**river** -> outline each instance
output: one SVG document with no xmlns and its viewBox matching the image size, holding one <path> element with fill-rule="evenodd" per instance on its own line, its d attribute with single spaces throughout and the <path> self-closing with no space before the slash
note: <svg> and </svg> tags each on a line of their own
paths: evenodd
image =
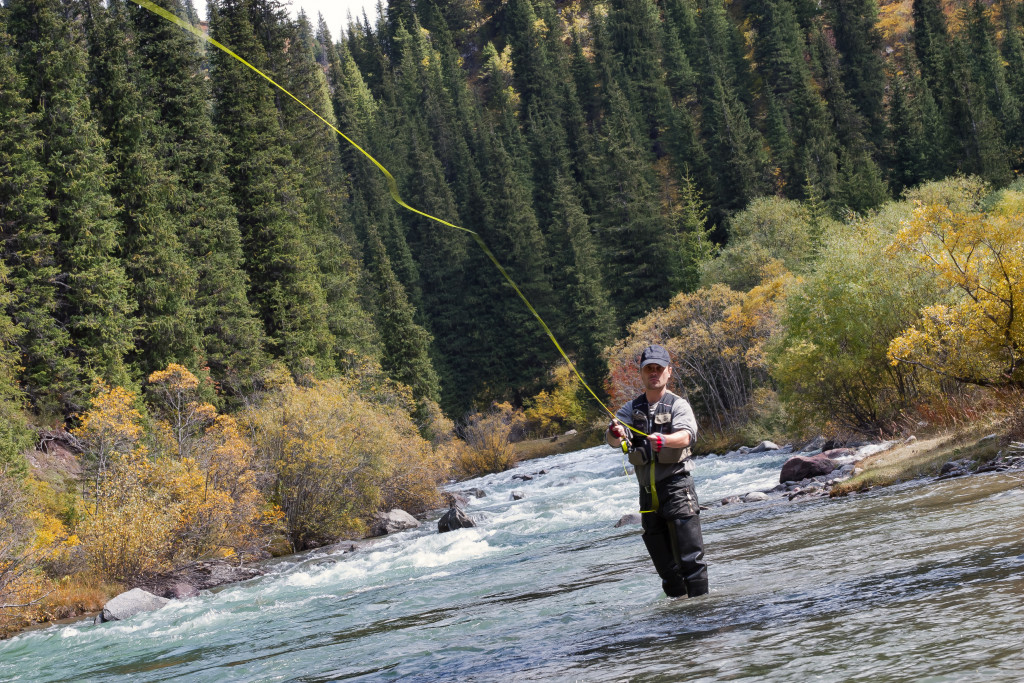
<svg viewBox="0 0 1024 683">
<path fill-rule="evenodd" d="M 833 500 L 798 498 L 709 507 L 702 515 L 711 584 L 711 595 L 692 600 L 667 600 L 645 554 L 637 526 L 613 528 L 620 516 L 636 508 L 636 480 L 624 473 L 621 455 L 605 447 L 529 461 L 515 470 L 463 483 L 457 489 L 483 488 L 487 497 L 472 500 L 467 510 L 481 525 L 437 535 L 435 516 L 418 529 L 391 535 L 345 555 L 322 552 L 275 561 L 268 575 L 119 622 L 54 626 L 0 642 L 0 680 L 31 681 L 492 681 L 710 681 L 714 680 L 833 681 L 1018 681 L 1024 672 L 1024 474 L 1005 472 L 937 482 L 920 481 Z M 696 483 L 702 503 L 775 485 L 785 454 L 710 456 L 697 462 Z M 513 489 L 525 495 L 510 501 Z"/>
</svg>

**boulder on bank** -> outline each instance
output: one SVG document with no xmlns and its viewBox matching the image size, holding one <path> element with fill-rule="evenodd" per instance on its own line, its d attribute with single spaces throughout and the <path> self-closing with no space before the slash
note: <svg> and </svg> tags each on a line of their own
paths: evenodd
<svg viewBox="0 0 1024 683">
<path fill-rule="evenodd" d="M 385 535 L 399 531 L 418 527 L 421 524 L 410 514 L 402 509 L 395 508 L 388 512 L 380 512 L 376 513 L 370 526 L 370 531 L 369 536 L 373 537 Z"/>
<path fill-rule="evenodd" d="M 441 518 L 438 523 L 438 532 L 443 533 L 461 528 L 468 528 L 475 527 L 476 523 L 456 505 L 452 505 L 448 511 Z"/>
<path fill-rule="evenodd" d="M 634 512 L 622 516 L 614 526 L 616 529 L 624 526 L 640 524 L 641 522 L 641 517 L 640 513 Z"/>
<path fill-rule="evenodd" d="M 103 610 L 95 619 L 95 624 L 110 621 L 124 620 L 138 613 L 157 610 L 167 604 L 170 600 L 155 595 L 139 588 L 135 588 L 113 598 L 105 604 Z"/>
<path fill-rule="evenodd" d="M 759 453 L 763 452 L 770 451 L 780 450 L 781 447 L 771 441 L 761 441 L 757 446 L 750 450 L 750 453 Z"/>
<path fill-rule="evenodd" d="M 783 465 L 779 479 L 780 483 L 789 482 L 796 482 L 822 475 L 829 474 L 837 467 L 827 454 L 823 453 L 813 456 L 805 456 L 797 455 L 790 458 Z"/>
<path fill-rule="evenodd" d="M 183 599 L 196 596 L 201 591 L 262 576 L 264 572 L 254 567 L 235 564 L 223 559 L 217 559 L 196 562 L 166 573 L 151 576 L 138 587 L 154 595 L 171 599 Z"/>
<path fill-rule="evenodd" d="M 826 444 L 827 440 L 824 436 L 819 435 L 803 445 L 800 449 L 801 452 L 808 452 L 822 449 L 822 447 Z"/>
</svg>

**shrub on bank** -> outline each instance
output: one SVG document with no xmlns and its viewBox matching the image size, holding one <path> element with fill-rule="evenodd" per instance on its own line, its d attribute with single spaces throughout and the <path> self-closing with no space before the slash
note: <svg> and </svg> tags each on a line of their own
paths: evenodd
<svg viewBox="0 0 1024 683">
<path fill-rule="evenodd" d="M 608 389 L 613 405 L 621 405 L 642 392 L 637 362 L 642 349 L 652 343 L 662 344 L 672 355 L 674 370 L 670 389 L 689 398 L 700 420 L 712 429 L 726 431 L 747 420 L 745 410 L 758 388 L 768 386 L 769 379 L 765 353 L 766 345 L 777 326 L 777 305 L 793 276 L 775 265 L 766 270 L 763 282 L 747 292 L 738 292 L 722 284 L 716 284 L 693 293 L 676 295 L 667 309 L 658 309 L 630 326 L 628 335 L 606 350 L 610 375 Z"/>
<path fill-rule="evenodd" d="M 469 415 L 458 431 L 465 445 L 456 455 L 454 463 L 454 471 L 459 478 L 470 478 L 511 469 L 517 464 L 517 453 L 513 443 L 520 439 L 526 422 L 524 414 L 507 403 L 495 404 L 485 413 L 476 413 Z"/>
<path fill-rule="evenodd" d="M 792 417 L 801 425 L 822 431 L 851 430 L 871 432 L 891 428 L 898 414 L 920 399 L 924 379 L 912 366 L 893 367 L 886 355 L 891 339 L 916 318 L 921 307 L 932 303 L 941 295 L 930 279 L 921 272 L 912 259 L 885 252 L 896 230 L 911 215 L 912 206 L 905 202 L 889 204 L 872 216 L 851 222 L 826 234 L 815 270 L 789 290 L 782 306 L 779 332 L 770 346 L 769 363 L 781 397 Z"/>
<path fill-rule="evenodd" d="M 341 378 L 314 383 L 307 388 L 290 385 L 264 396 L 259 406 L 246 411 L 241 418 L 253 440 L 259 460 L 272 476 L 268 489 L 273 501 L 282 509 L 288 537 L 296 551 L 317 546 L 345 537 L 358 536 L 366 532 L 368 518 L 381 509 L 397 505 L 413 513 L 440 504 L 438 486 L 448 475 L 452 450 L 450 442 L 440 438 L 435 446 L 422 437 L 410 414 L 415 407 L 406 387 L 395 386 L 372 397 L 363 396 L 355 382 Z"/>
</svg>

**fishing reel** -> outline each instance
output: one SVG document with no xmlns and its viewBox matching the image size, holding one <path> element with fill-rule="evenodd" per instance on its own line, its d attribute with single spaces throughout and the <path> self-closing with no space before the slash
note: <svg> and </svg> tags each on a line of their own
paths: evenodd
<svg viewBox="0 0 1024 683">
<path fill-rule="evenodd" d="M 633 411 L 632 425 L 634 429 L 643 433 L 643 435 L 631 430 L 628 431 L 627 438 L 623 440 L 623 452 L 628 456 L 631 450 L 635 454 L 641 465 L 648 465 L 653 459 L 652 451 L 649 440 L 646 435 L 650 430 L 650 423 L 649 418 L 646 412 L 638 409 Z M 628 451 L 626 445 L 627 439 L 630 443 Z"/>
</svg>

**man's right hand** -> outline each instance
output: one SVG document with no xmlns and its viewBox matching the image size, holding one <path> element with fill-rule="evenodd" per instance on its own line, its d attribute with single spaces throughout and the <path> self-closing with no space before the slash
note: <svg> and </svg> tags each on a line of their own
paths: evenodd
<svg viewBox="0 0 1024 683">
<path fill-rule="evenodd" d="M 626 437 L 626 430 L 618 421 L 614 420 L 609 423 L 608 430 L 611 437 L 621 440 Z"/>
</svg>

